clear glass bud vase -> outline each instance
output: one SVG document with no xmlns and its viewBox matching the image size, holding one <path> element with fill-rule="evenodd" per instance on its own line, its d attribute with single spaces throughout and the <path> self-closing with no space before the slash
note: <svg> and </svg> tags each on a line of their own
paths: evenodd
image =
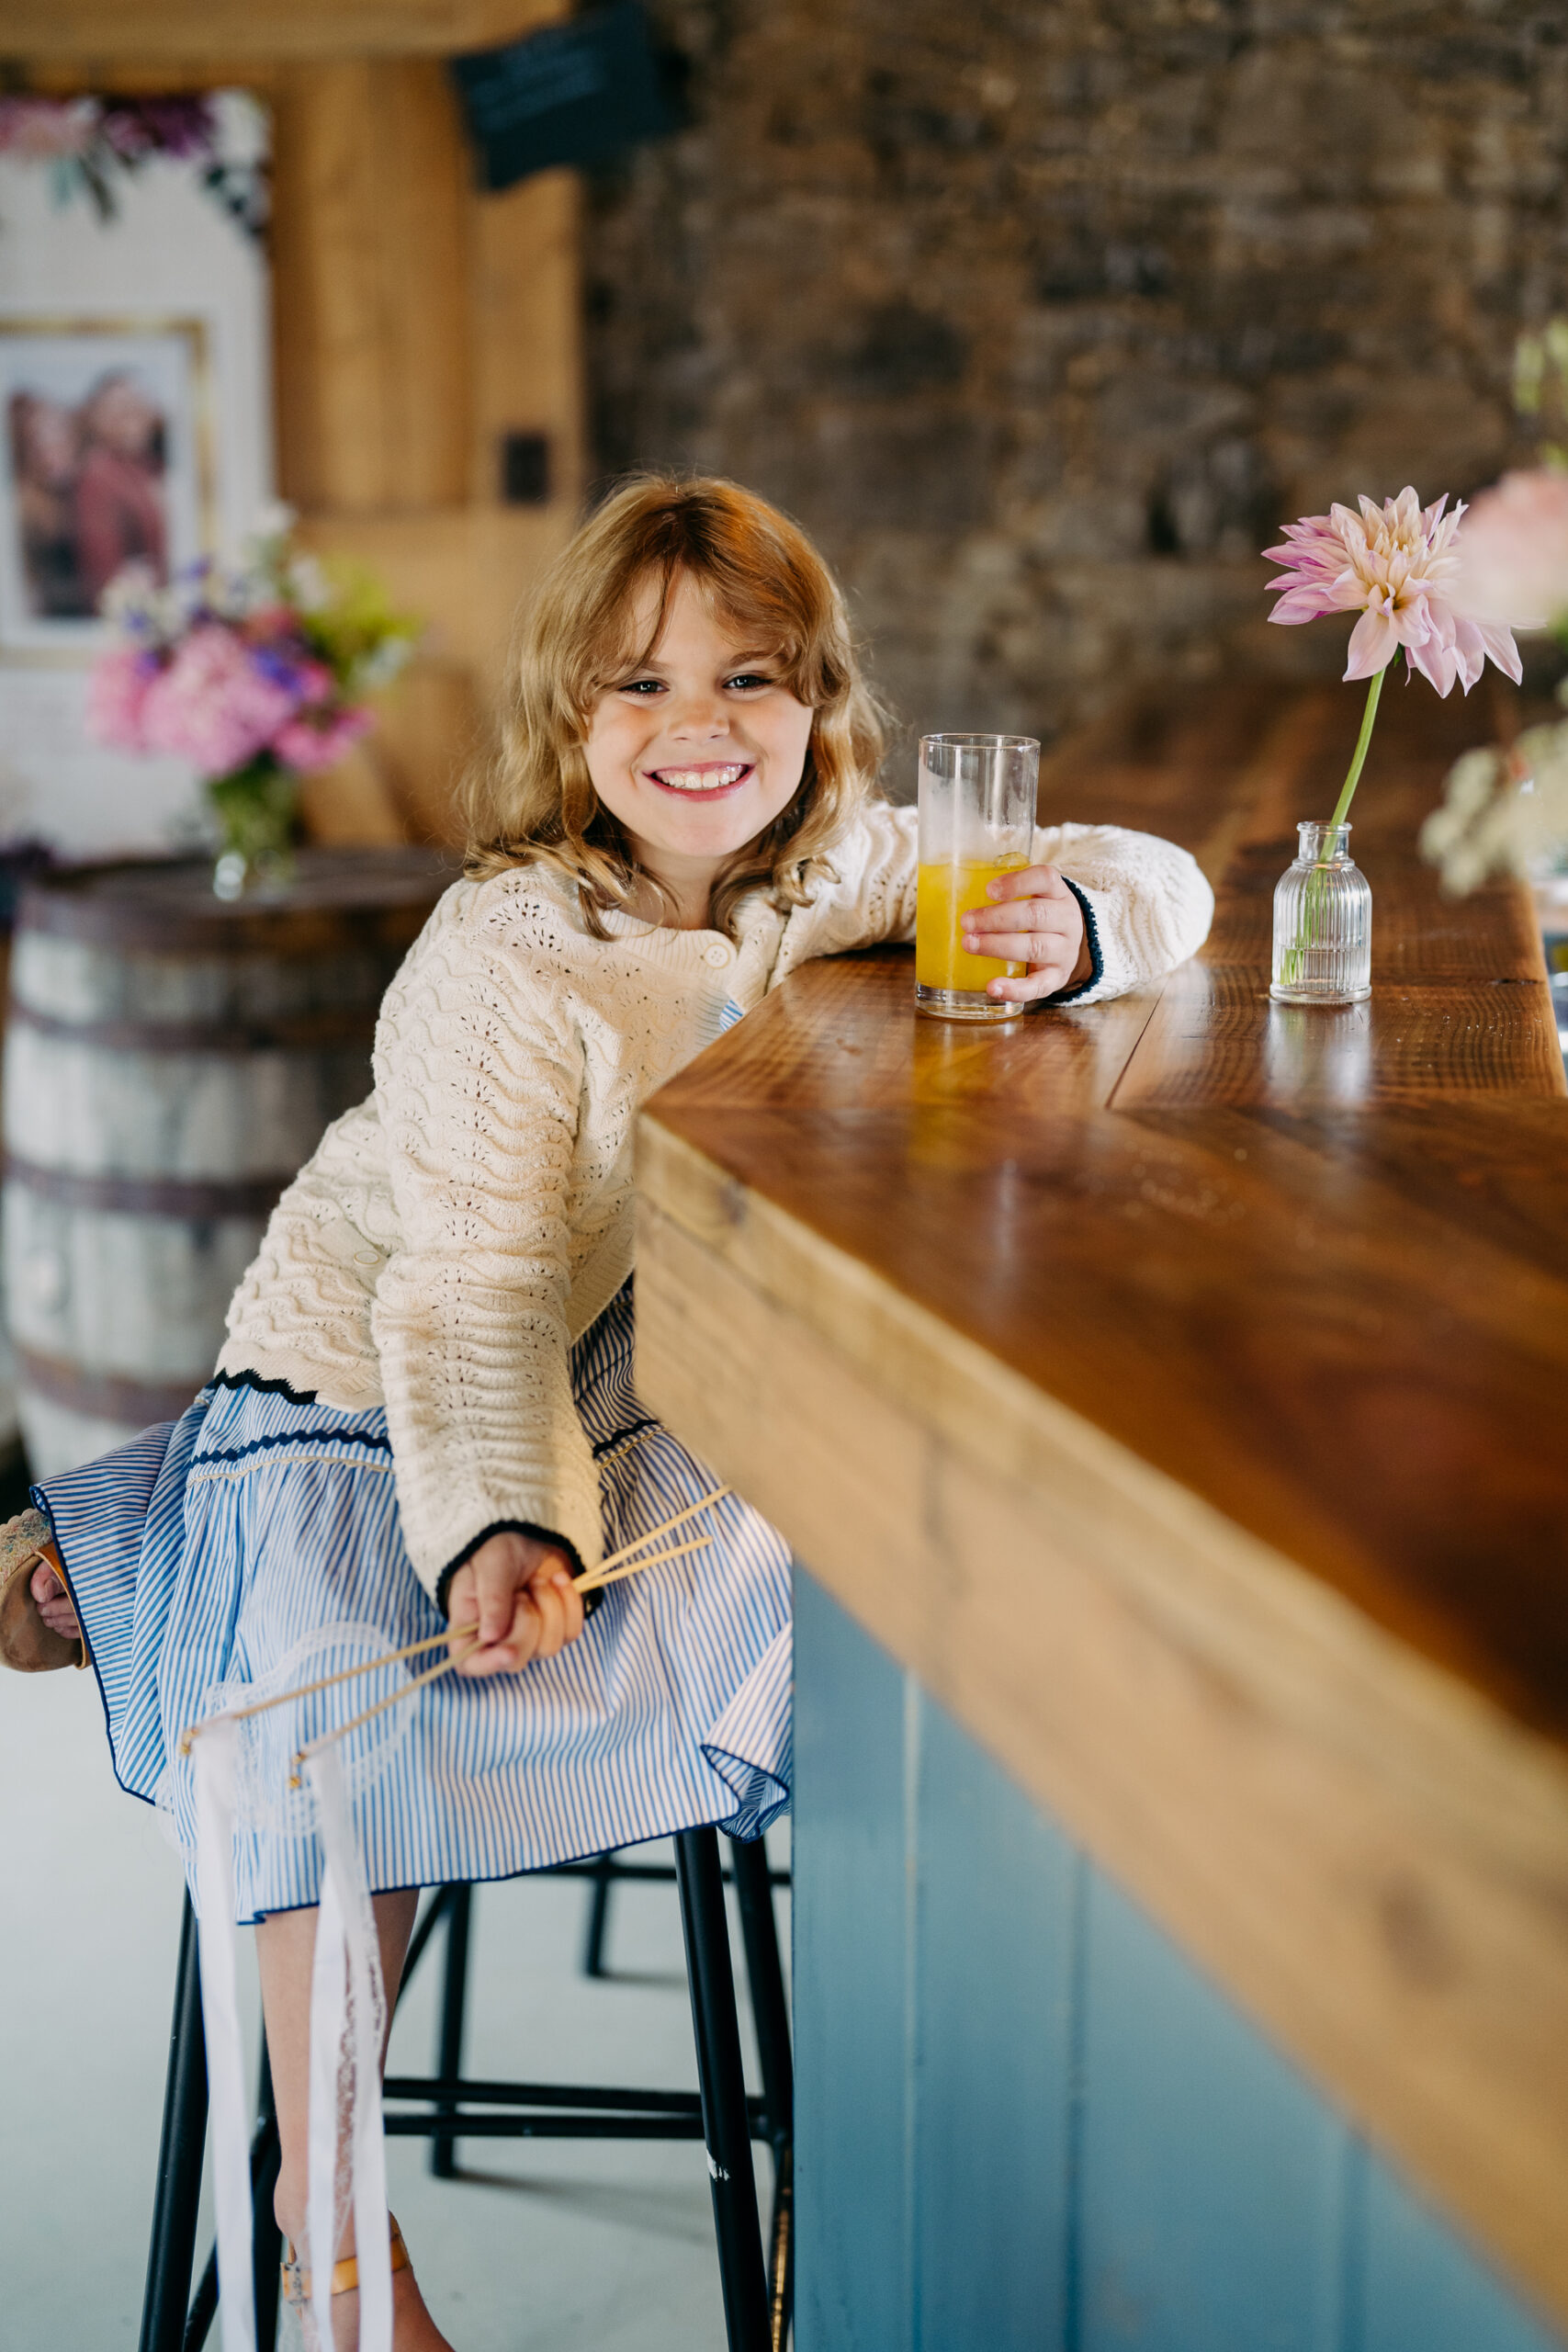
<svg viewBox="0 0 1568 2352">
<path fill-rule="evenodd" d="M 1303 822 L 1298 826 L 1299 848 L 1296 860 L 1281 877 L 1274 892 L 1271 998 L 1277 1001 L 1332 1005 L 1363 1001 L 1371 993 L 1371 893 L 1369 883 L 1349 857 L 1349 823 Z"/>
</svg>

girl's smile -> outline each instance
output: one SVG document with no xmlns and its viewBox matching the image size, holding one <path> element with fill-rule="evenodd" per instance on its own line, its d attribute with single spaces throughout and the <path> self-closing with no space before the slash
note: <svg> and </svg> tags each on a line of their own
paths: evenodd
<svg viewBox="0 0 1568 2352">
<path fill-rule="evenodd" d="M 732 791 L 752 773 L 752 763 L 719 763 L 644 771 L 649 780 L 668 790 L 711 799 Z"/>
<path fill-rule="evenodd" d="M 635 861 L 671 894 L 680 927 L 705 928 L 711 887 L 726 862 L 762 832 L 790 802 L 801 784 L 814 716 L 784 682 L 777 655 L 746 643 L 684 572 L 673 582 L 658 639 L 648 659 L 600 692 L 583 750 L 594 792 L 623 828 Z M 634 641 L 646 642 L 658 622 L 659 582 L 649 578 L 637 600 L 632 620 Z M 645 912 L 671 920 L 650 895 Z"/>
</svg>

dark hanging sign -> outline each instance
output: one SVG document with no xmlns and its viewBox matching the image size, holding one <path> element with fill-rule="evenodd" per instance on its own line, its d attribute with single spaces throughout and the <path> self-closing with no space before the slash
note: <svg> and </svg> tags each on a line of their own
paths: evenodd
<svg viewBox="0 0 1568 2352">
<path fill-rule="evenodd" d="M 608 162 L 629 145 L 675 130 L 679 119 L 665 89 L 645 13 L 636 0 L 615 0 L 612 4 L 502 47 L 459 56 L 449 62 L 476 153 L 480 186 L 500 190 L 537 171 L 558 165 L 590 167 Z"/>
</svg>

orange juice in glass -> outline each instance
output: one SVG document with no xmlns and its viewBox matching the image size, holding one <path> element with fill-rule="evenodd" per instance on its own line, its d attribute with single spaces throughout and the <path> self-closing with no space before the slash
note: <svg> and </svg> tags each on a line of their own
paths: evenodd
<svg viewBox="0 0 1568 2352">
<path fill-rule="evenodd" d="M 1030 861 L 1037 792 L 1039 741 L 1003 735 L 950 734 L 922 738 L 919 755 L 916 990 L 918 1011 L 950 1019 L 991 1022 L 1017 1017 L 1019 1007 L 987 996 L 987 982 L 996 977 L 1021 977 L 1024 967 L 964 952 L 959 922 L 964 911 L 987 903 L 987 885 L 999 875 L 1022 868 Z"/>
</svg>

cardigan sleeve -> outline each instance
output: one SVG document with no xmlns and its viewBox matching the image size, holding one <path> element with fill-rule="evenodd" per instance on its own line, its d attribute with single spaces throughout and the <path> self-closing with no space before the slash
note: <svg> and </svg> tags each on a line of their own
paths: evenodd
<svg viewBox="0 0 1568 2352">
<path fill-rule="evenodd" d="M 1055 865 L 1074 887 L 1085 911 L 1095 967 L 1093 977 L 1077 990 L 1049 1001 L 1077 1005 L 1107 1001 L 1164 976 L 1196 952 L 1207 936 L 1215 903 L 1210 885 L 1189 853 L 1156 836 L 1116 827 L 1066 823 L 1035 830 L 1033 861 Z"/>
<path fill-rule="evenodd" d="M 491 1533 L 508 1528 L 559 1534 L 589 1566 L 602 1550 L 597 1472 L 571 1396 L 569 1364 L 569 1200 L 582 1079 L 581 1053 L 567 1020 L 548 992 L 510 985 L 509 952 L 460 911 L 429 928 L 386 999 L 376 1044 L 376 1092 L 400 1241 L 379 1278 L 373 1315 L 405 1541 L 420 1579 L 434 1596 L 445 1576 Z"/>
<path fill-rule="evenodd" d="M 1032 862 L 1055 865 L 1074 886 L 1086 915 L 1095 963 L 1093 978 L 1073 993 L 1048 1001 L 1078 1004 L 1105 1001 L 1164 975 L 1198 950 L 1207 934 L 1214 906 L 1211 888 L 1190 854 L 1158 837 L 1117 827 L 1065 823 L 1034 831 Z M 874 804 L 833 857 L 836 878 L 821 886 L 813 904 L 790 917 L 773 975 L 773 986 L 810 957 L 914 938 L 918 859 L 916 808 Z"/>
</svg>

